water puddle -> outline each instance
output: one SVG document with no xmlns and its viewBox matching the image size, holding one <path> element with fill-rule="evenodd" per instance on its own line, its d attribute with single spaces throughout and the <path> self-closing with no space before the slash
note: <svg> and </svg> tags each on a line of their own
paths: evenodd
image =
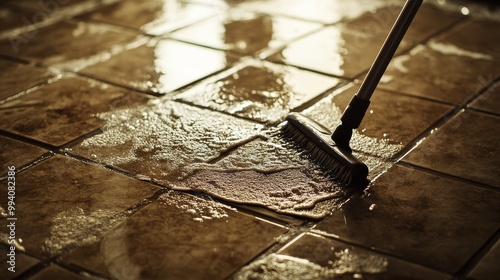
<svg viewBox="0 0 500 280">
<path fill-rule="evenodd" d="M 60 253 L 64 250 L 72 247 L 89 245 L 97 242 L 102 234 L 124 220 L 124 216 L 112 211 L 106 210 L 97 210 L 87 214 L 82 208 L 76 207 L 76 208 L 60 212 L 53 217 L 49 236 L 45 241 L 43 245 L 43 251 L 51 255 L 56 255 Z"/>
<path fill-rule="evenodd" d="M 260 260 L 254 262 L 240 270 L 234 277 L 235 280 L 252 279 L 274 280 L 299 279 L 309 280 L 322 279 L 334 279 L 338 277 L 351 277 L 355 279 L 362 279 L 364 274 L 378 274 L 386 271 L 388 264 L 388 259 L 376 255 L 357 253 L 349 249 L 345 249 L 335 253 L 335 260 L 328 262 L 329 266 L 325 267 L 305 259 L 273 253 Z"/>
<path fill-rule="evenodd" d="M 429 0 L 427 2 L 437 6 L 442 9 L 454 12 L 458 12 L 464 15 L 468 15 L 475 18 L 482 19 L 486 19 L 491 20 L 500 21 L 500 9 L 497 4 L 496 7 L 493 0 L 491 6 L 484 3 L 485 1 L 477 2 L 479 1 L 453 0 Z"/>
<path fill-rule="evenodd" d="M 451 44 L 438 42 L 434 41 L 430 41 L 428 44 L 431 49 L 445 55 L 453 55 L 471 58 L 473 59 L 477 59 L 494 60 L 493 56 L 485 54 L 470 51 L 462 49 L 456 46 Z"/>
</svg>

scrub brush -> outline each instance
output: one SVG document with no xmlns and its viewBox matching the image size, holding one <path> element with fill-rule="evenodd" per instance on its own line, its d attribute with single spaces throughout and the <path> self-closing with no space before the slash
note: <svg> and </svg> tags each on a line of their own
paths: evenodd
<svg viewBox="0 0 500 280">
<path fill-rule="evenodd" d="M 340 123 L 333 133 L 328 129 L 320 124 L 298 113 L 290 113 L 286 118 L 286 122 L 281 129 L 284 137 L 292 139 L 295 144 L 310 153 L 312 161 L 316 162 L 336 180 L 342 185 L 349 187 L 365 187 L 368 183 L 368 167 L 353 155 L 349 143 L 352 136 L 352 130 L 358 128 L 370 103 L 370 99 L 381 78 L 412 21 L 423 0 L 407 0 L 404 6 L 368 73 L 359 90 L 353 97 L 343 113 Z"/>
</svg>

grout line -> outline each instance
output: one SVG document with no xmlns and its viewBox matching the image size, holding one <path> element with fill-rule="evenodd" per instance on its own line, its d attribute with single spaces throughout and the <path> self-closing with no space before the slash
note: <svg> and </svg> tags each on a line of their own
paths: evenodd
<svg viewBox="0 0 500 280">
<path fill-rule="evenodd" d="M 500 228 L 490 237 L 478 251 L 473 254 L 456 274 L 458 279 L 467 279 L 469 275 L 473 270 L 496 244 L 500 239 Z"/>
</svg>

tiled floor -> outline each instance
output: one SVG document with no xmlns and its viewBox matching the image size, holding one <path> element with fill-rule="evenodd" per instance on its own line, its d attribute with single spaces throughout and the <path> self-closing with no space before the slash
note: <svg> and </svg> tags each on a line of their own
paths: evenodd
<svg viewBox="0 0 500 280">
<path fill-rule="evenodd" d="M 369 110 L 352 140 L 353 153 L 368 164 L 372 183 L 362 192 L 341 187 L 279 137 L 278 129 L 288 112 L 301 112 L 333 129 L 370 66 L 404 1 L 394 0 L 250 0 L 246 1 L 224 0 L 88 0 L 72 1 L 4 0 L 0 6 L 0 212 L 0 279 L 496 279 L 500 273 L 500 109 L 500 44 L 498 36 L 500 8 L 455 1 L 425 1 L 374 94 Z"/>
</svg>

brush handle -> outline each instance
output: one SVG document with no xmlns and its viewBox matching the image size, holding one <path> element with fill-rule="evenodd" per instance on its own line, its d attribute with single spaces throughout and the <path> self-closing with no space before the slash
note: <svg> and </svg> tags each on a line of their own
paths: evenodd
<svg viewBox="0 0 500 280">
<path fill-rule="evenodd" d="M 366 100 L 370 99 L 387 67 L 395 53 L 401 41 L 410 25 L 420 6 L 423 0 L 407 0 L 401 12 L 391 30 L 368 73 L 361 86 L 357 94 L 361 99 Z"/>
</svg>

